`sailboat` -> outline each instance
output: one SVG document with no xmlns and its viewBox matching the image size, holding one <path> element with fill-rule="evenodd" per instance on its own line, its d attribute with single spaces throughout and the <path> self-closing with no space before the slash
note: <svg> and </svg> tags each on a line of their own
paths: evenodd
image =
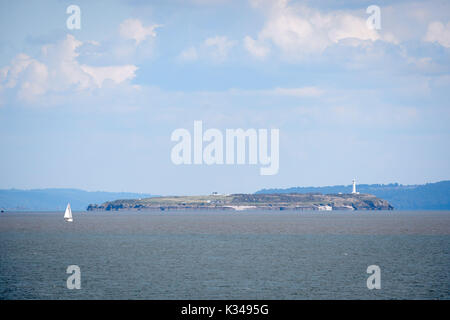
<svg viewBox="0 0 450 320">
<path fill-rule="evenodd" d="M 72 213 L 70 205 L 70 203 L 68 203 L 68 204 L 65 211 L 64 217 L 65 221 L 69 222 L 73 222 Z"/>
</svg>

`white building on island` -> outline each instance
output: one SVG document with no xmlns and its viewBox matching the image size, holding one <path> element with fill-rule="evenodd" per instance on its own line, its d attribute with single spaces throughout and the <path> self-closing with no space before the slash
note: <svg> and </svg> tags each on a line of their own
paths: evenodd
<svg viewBox="0 0 450 320">
<path fill-rule="evenodd" d="M 353 185 L 352 194 L 358 194 L 360 193 L 356 191 L 356 179 L 353 179 Z"/>
</svg>

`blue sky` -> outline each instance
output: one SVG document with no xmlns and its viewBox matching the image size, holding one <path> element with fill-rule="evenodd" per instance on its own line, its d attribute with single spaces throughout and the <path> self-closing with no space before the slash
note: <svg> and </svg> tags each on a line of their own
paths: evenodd
<svg viewBox="0 0 450 320">
<path fill-rule="evenodd" d="M 274 1 L 262 0 L 240 1 L 211 0 L 173 1 L 0 1 L 0 164 L 0 188 L 27 188 L 71 187 L 93 190 L 141 192 L 157 194 L 208 194 L 212 192 L 253 192 L 261 188 L 350 184 L 354 177 L 361 183 L 422 183 L 450 179 L 450 107 L 450 3 L 446 1 Z M 259 176 L 259 165 L 175 165 L 170 161 L 171 133 L 178 128 L 193 130 L 193 120 L 202 120 L 205 129 L 276 128 L 280 130 L 280 167 L 277 175 Z M 73 3 L 81 8 L 81 30 L 68 30 L 66 8 Z M 366 7 L 377 4 L 381 10 L 381 30 L 368 29 Z"/>
</svg>

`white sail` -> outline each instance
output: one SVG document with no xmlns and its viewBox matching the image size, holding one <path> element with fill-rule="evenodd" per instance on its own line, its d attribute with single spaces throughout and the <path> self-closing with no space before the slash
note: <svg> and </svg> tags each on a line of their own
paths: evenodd
<svg viewBox="0 0 450 320">
<path fill-rule="evenodd" d="M 64 218 L 67 222 L 73 222 L 72 213 L 70 205 L 70 203 L 68 203 L 68 204 L 65 211 Z"/>
</svg>

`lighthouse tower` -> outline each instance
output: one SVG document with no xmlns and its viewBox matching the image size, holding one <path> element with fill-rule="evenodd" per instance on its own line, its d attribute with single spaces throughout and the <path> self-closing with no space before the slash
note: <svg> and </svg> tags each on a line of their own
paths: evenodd
<svg viewBox="0 0 450 320">
<path fill-rule="evenodd" d="M 353 179 L 353 183 L 352 194 L 359 194 L 359 192 L 356 192 L 356 181 L 357 180 Z"/>
</svg>

